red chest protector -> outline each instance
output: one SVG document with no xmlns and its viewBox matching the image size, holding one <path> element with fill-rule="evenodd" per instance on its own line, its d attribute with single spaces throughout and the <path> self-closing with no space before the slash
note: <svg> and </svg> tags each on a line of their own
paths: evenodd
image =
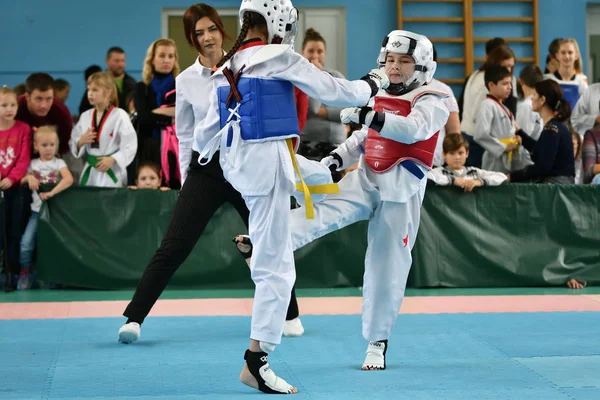
<svg viewBox="0 0 600 400">
<path fill-rule="evenodd" d="M 373 171 L 377 173 L 383 173 L 389 171 L 403 161 L 412 161 L 430 169 L 433 162 L 439 131 L 427 140 L 417 142 L 413 144 L 406 144 L 382 137 L 376 130 L 369 129 L 364 149 L 365 153 L 364 157 L 366 162 Z M 440 92 L 425 89 L 420 91 L 418 89 L 414 91 L 402 96 L 389 97 L 385 96 L 375 96 L 373 110 L 380 112 L 402 116 L 408 116 L 416 100 L 421 96 L 428 93 L 440 94 Z"/>
</svg>

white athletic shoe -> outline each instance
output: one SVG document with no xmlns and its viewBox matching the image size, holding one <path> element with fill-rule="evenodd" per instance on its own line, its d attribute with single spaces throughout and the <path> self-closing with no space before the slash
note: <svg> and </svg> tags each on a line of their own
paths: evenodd
<svg viewBox="0 0 600 400">
<path fill-rule="evenodd" d="M 140 338 L 141 332 L 141 328 L 139 324 L 135 322 L 131 322 L 126 324 L 125 324 L 119 329 L 118 336 L 118 341 L 127 344 L 132 343 L 136 341 Z"/>
<path fill-rule="evenodd" d="M 375 342 L 371 341 L 368 346 L 366 353 L 366 357 L 364 362 L 362 366 L 362 370 L 386 370 L 386 354 L 388 343 L 387 339 L 383 341 L 377 341 Z"/>
<path fill-rule="evenodd" d="M 304 332 L 304 329 L 300 319 L 299 320 L 299 317 L 296 318 L 288 321 L 288 320 L 285 321 L 284 326 L 283 335 L 287 337 L 295 337 L 302 336 Z"/>
</svg>

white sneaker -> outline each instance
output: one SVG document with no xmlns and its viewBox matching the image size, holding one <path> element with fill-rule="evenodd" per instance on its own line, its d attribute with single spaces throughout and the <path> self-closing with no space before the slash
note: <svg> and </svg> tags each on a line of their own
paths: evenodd
<svg viewBox="0 0 600 400">
<path fill-rule="evenodd" d="M 140 338 L 141 332 L 141 328 L 139 324 L 135 322 L 131 322 L 124 325 L 119 329 L 118 336 L 118 341 L 127 344 L 132 343 L 136 341 Z"/>
<path fill-rule="evenodd" d="M 283 335 L 287 337 L 295 337 L 302 336 L 304 332 L 304 329 L 302 324 L 299 318 L 298 317 L 296 318 L 288 321 L 288 320 L 285 321 L 284 326 Z"/>
</svg>

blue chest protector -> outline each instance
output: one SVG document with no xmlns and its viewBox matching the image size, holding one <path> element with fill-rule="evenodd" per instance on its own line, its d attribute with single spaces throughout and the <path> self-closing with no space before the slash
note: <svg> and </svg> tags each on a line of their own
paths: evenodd
<svg viewBox="0 0 600 400">
<path fill-rule="evenodd" d="M 579 100 L 579 86 L 575 84 L 569 83 L 565 83 L 567 84 L 560 84 L 560 86 L 563 91 L 563 96 L 565 100 L 567 100 L 571 106 L 572 111 L 576 105 L 578 100 Z"/>
<path fill-rule="evenodd" d="M 270 140 L 278 140 L 295 137 L 300 135 L 293 85 L 289 81 L 263 79 L 254 77 L 247 77 L 241 76 L 233 90 L 237 92 L 237 98 L 241 98 L 236 116 L 231 114 L 238 104 L 235 96 L 231 94 L 232 89 L 230 85 L 218 87 L 218 99 L 221 130 L 230 121 L 240 120 L 241 137 L 245 141 L 251 141 L 260 142 Z M 228 133 L 227 146 L 231 146 L 232 136 L 232 129 L 230 128 Z"/>
</svg>

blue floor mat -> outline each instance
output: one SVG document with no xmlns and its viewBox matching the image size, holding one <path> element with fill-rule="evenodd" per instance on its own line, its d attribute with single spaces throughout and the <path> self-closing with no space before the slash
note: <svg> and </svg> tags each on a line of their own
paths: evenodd
<svg viewBox="0 0 600 400">
<path fill-rule="evenodd" d="M 271 366 L 277 374 L 298 387 L 299 393 L 292 399 L 403 399 L 422 400 L 459 399 L 463 400 L 512 399 L 567 399 L 596 400 L 600 398 L 600 313 L 583 312 L 579 313 L 515 313 L 479 314 L 400 315 L 389 345 L 386 371 L 360 371 L 367 342 L 361 337 L 361 316 L 302 316 L 306 334 L 299 338 L 286 338 L 270 357 Z M 25 399 L 233 399 L 265 396 L 241 384 L 238 380 L 248 342 L 250 317 L 149 317 L 144 324 L 140 341 L 130 345 L 117 343 L 117 332 L 124 318 L 24 320 L 0 321 L 0 351 L 3 368 L 0 374 L 0 399 L 14 400 Z"/>
</svg>

